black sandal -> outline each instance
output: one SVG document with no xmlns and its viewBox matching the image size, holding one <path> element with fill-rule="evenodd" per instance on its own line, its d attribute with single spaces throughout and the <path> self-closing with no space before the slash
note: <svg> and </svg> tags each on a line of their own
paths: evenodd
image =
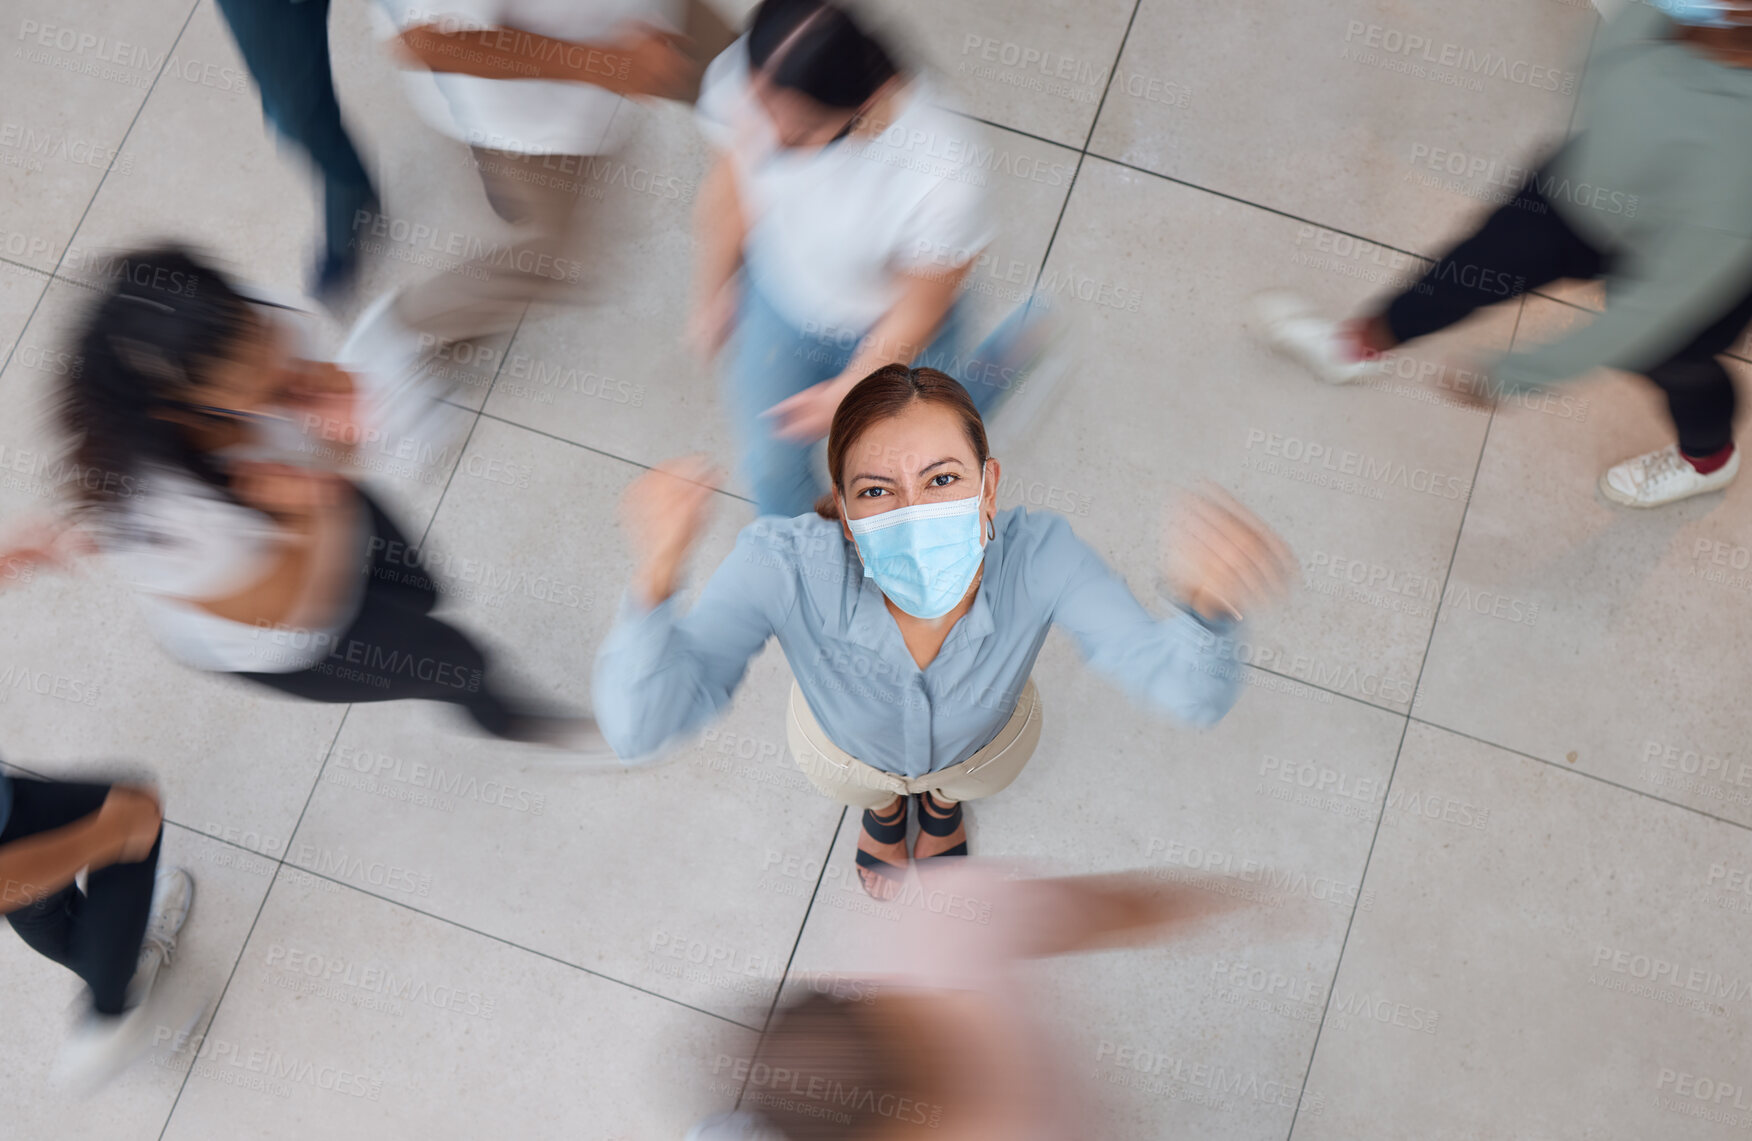
<svg viewBox="0 0 1752 1141">
<path fill-rule="evenodd" d="M 921 832 L 937 837 L 951 836 L 963 823 L 962 802 L 956 801 L 948 807 L 946 815 L 935 815 L 943 806 L 928 792 L 918 794 L 919 806 L 918 820 Z M 951 847 L 932 856 L 919 858 L 925 860 L 969 855 L 967 844 L 965 839 Z"/>
<path fill-rule="evenodd" d="M 907 828 L 907 798 L 901 797 L 894 813 L 886 818 L 877 815 L 874 809 L 866 809 L 862 816 L 862 829 L 875 841 L 886 844 L 905 843 Z M 892 864 L 863 849 L 855 851 L 855 863 L 861 869 L 898 886 L 904 883 L 905 866 Z M 866 892 L 876 897 L 867 879 L 864 884 Z"/>
</svg>

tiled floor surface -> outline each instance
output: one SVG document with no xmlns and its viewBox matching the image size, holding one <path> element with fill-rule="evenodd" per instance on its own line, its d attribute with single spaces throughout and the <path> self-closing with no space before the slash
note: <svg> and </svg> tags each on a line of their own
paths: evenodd
<svg viewBox="0 0 1752 1141">
<path fill-rule="evenodd" d="M 1249 686 L 1234 713 L 1209 733 L 1164 728 L 1087 672 L 1055 634 L 1036 672 L 1049 711 L 1040 752 L 1013 789 L 972 809 L 977 849 L 1058 870 L 1248 868 L 1254 903 L 1184 943 L 1053 963 L 1042 979 L 1072 1018 L 1067 1050 L 1105 1105 L 1095 1135 L 1131 1139 L 1724 1139 L 1752 1128 L 1752 665 L 1736 651 L 1752 640 L 1752 484 L 1645 516 L 1609 507 L 1593 488 L 1600 467 L 1664 438 L 1658 402 L 1629 378 L 1588 379 L 1555 399 L 1478 412 L 1411 378 L 1330 391 L 1263 350 L 1246 327 L 1244 299 L 1265 286 L 1292 286 L 1340 313 L 1403 280 L 1501 193 L 1498 172 L 1562 137 L 1595 12 L 1576 0 L 1254 0 L 899 0 L 885 16 L 991 136 L 989 183 L 1004 234 L 974 286 L 989 316 L 1037 277 L 1072 302 L 1086 340 L 1075 389 L 1026 454 L 1007 458 L 1008 502 L 1058 506 L 1141 590 L 1151 582 L 1159 504 L 1175 488 L 1209 478 L 1237 493 L 1287 537 L 1305 570 L 1300 591 L 1246 633 Z M 779 718 L 788 672 L 775 650 L 758 659 L 729 717 L 669 768 L 590 780 L 511 763 L 436 707 L 292 705 L 171 664 L 151 645 L 123 590 L 95 571 L 0 592 L 0 748 L 26 769 L 67 774 L 119 757 L 155 771 L 167 797 L 167 857 L 196 872 L 200 896 L 168 985 L 219 996 L 200 1061 L 167 1048 L 91 1103 L 66 1104 L 43 1085 L 75 983 L 8 937 L 0 940 L 0 1066 L 9 1090 L 0 1136 L 23 1139 L 460 1138 L 670 1139 L 737 1097 L 720 1058 L 750 1048 L 787 978 L 842 966 L 868 916 L 849 877 L 850 823 L 788 767 Z M 614 524 L 617 494 L 646 465 L 688 450 L 733 458 L 715 379 L 681 349 L 693 203 L 706 155 L 683 108 L 641 106 L 636 140 L 602 174 L 596 289 L 583 310 L 533 309 L 457 410 L 468 443 L 436 464 L 379 481 L 435 552 L 495 568 L 454 595 L 454 610 L 558 699 L 580 701 L 630 561 Z M 254 282 L 297 290 L 316 221 L 311 183 L 264 131 L 255 94 L 211 0 L 17 0 L 5 16 L 0 79 L 0 521 L 42 506 L 49 449 L 39 398 L 66 366 L 62 337 L 103 249 L 161 235 L 199 241 Z M 336 0 L 333 38 L 342 103 L 397 219 L 491 239 L 501 236 L 460 149 L 415 118 L 357 0 Z M 1445 370 L 1584 318 L 1594 293 L 1574 289 L 1500 307 L 1406 357 L 1404 376 Z M 431 272 L 431 251 L 388 238 L 364 292 Z M 697 566 L 710 566 L 753 512 L 731 485 Z M 433 794 L 398 776 L 417 760 L 491 796 Z M 413 981 L 397 999 L 356 984 L 367 966 Z M 524 466 L 526 487 L 483 478 L 497 458 Z M 246 1062 L 270 1054 L 298 1065 L 269 1081 Z M 1444 67 L 1441 45 L 1506 66 Z M 1335 478 L 1321 457 L 1349 453 L 1363 474 Z"/>
</svg>

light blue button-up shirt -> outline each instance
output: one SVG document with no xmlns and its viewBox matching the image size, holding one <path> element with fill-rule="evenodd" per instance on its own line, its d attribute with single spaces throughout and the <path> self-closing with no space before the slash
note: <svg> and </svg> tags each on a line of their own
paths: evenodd
<svg viewBox="0 0 1752 1141">
<path fill-rule="evenodd" d="M 1210 725 L 1232 708 L 1242 679 L 1233 641 L 1182 611 L 1157 620 L 1060 515 L 1014 508 L 996 515 L 996 536 L 986 544 L 983 579 L 971 608 L 953 625 L 937 657 L 921 671 L 840 523 L 811 513 L 793 518 L 763 517 L 748 526 L 686 614 L 674 596 L 651 610 L 624 596 L 617 623 L 599 649 L 593 682 L 595 715 L 607 740 L 623 758 L 645 758 L 704 725 L 729 702 L 751 659 L 771 637 L 777 637 L 812 712 L 827 735 L 847 753 L 885 772 L 913 778 L 960 763 L 994 738 L 1009 718 L 1050 627 L 1058 624 L 1074 637 L 1088 663 L 1142 703 L 1192 725 Z"/>
</svg>

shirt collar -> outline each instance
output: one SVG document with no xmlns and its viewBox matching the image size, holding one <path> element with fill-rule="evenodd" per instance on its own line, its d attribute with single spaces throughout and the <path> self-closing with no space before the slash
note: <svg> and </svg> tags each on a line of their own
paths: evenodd
<svg viewBox="0 0 1752 1141">
<path fill-rule="evenodd" d="M 855 583 L 845 634 L 852 642 L 872 650 L 879 650 L 899 637 L 899 630 L 888 610 L 883 595 L 873 580 L 863 575 L 861 562 L 853 544 L 848 542 L 846 546 L 847 564 Z M 971 607 L 958 621 L 944 641 L 943 651 L 961 643 L 973 644 L 991 634 L 995 626 L 990 599 L 1002 560 L 1002 529 L 986 543 L 981 582 Z"/>
</svg>

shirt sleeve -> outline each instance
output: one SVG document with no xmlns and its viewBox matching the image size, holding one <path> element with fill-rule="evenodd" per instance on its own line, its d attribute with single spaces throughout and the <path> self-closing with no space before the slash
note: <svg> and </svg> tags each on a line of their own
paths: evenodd
<svg viewBox="0 0 1752 1141">
<path fill-rule="evenodd" d="M 1625 273 L 1608 279 L 1606 309 L 1585 327 L 1549 344 L 1503 357 L 1494 373 L 1504 391 L 1511 394 L 1572 379 L 1601 366 L 1641 373 L 1669 358 L 1715 321 L 1752 286 L 1752 235 L 1693 225 L 1679 225 L 1643 255 L 1630 259 Z"/>
<path fill-rule="evenodd" d="M 109 560 L 123 579 L 136 589 L 165 597 L 200 602 L 234 595 L 267 576 L 280 554 L 281 530 L 267 515 L 195 488 L 192 482 L 176 476 L 150 476 L 147 491 L 137 499 L 105 545 Z"/>
<path fill-rule="evenodd" d="M 708 64 L 702 77 L 700 92 L 695 104 L 695 123 L 713 148 L 730 151 L 736 143 L 736 114 L 739 103 L 746 98 L 748 89 L 747 68 L 748 50 L 745 36 L 735 41 Z"/>
<path fill-rule="evenodd" d="M 624 760 L 647 759 L 677 739 L 702 727 L 730 701 L 750 661 L 775 632 L 797 597 L 794 578 L 786 573 L 792 556 L 765 536 L 765 524 L 758 521 L 743 531 L 732 554 L 717 568 L 691 610 L 684 614 L 675 595 L 653 608 L 645 608 L 629 594 L 623 597 L 618 619 L 597 653 L 593 683 L 595 715 L 604 737 Z"/>
<path fill-rule="evenodd" d="M 900 259 L 895 268 L 904 273 L 930 269 L 940 273 L 945 266 L 959 267 L 973 261 L 994 238 L 996 230 L 986 214 L 984 190 L 973 182 L 946 177 L 924 195 L 905 220 L 900 233 Z"/>
<path fill-rule="evenodd" d="M 1228 624 L 1207 625 L 1181 610 L 1159 620 L 1150 614 L 1098 554 L 1074 534 L 1066 520 L 1054 517 L 1036 557 L 1038 562 L 1061 581 L 1050 619 L 1073 636 L 1090 667 L 1116 683 L 1133 699 L 1190 725 L 1209 726 L 1222 718 L 1237 700 L 1242 679 L 1234 637 L 1227 636 Z"/>
</svg>

